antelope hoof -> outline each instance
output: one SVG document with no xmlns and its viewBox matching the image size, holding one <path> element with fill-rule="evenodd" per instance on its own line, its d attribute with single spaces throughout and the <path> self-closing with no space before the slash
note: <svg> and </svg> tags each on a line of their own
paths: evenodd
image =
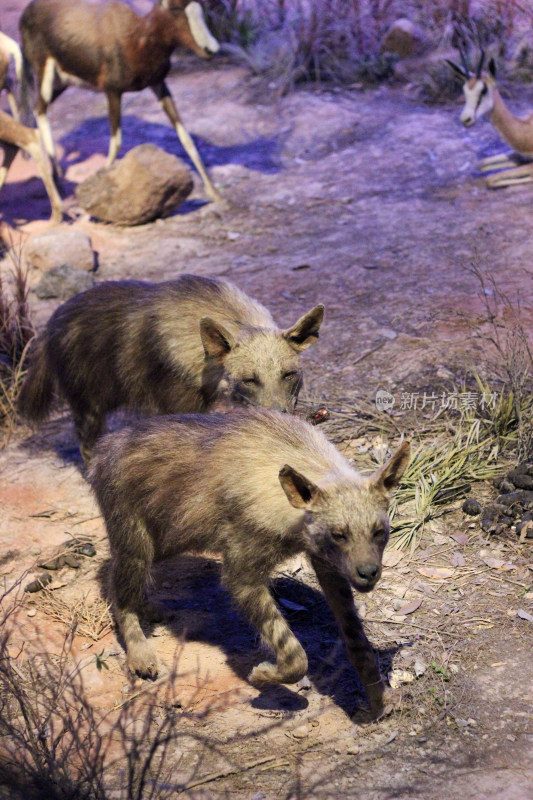
<svg viewBox="0 0 533 800">
<path fill-rule="evenodd" d="M 129 671 L 134 675 L 137 675 L 142 678 L 154 680 L 158 674 L 157 656 L 151 646 L 147 644 L 138 645 L 128 648 L 127 663 Z"/>
</svg>

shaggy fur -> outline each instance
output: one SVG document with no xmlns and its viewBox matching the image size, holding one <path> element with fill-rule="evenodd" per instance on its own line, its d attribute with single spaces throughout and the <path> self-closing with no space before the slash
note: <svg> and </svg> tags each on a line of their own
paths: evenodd
<svg viewBox="0 0 533 800">
<path fill-rule="evenodd" d="M 106 523 L 112 554 L 112 580 L 116 618 L 126 644 L 129 669 L 143 677 L 157 676 L 157 656 L 141 630 L 138 615 L 143 606 L 143 594 L 152 563 L 188 551 L 221 553 L 223 582 L 235 601 L 273 650 L 277 661 L 258 664 L 249 676 L 252 682 L 294 683 L 307 671 L 307 656 L 275 604 L 268 588 L 269 575 L 284 559 L 302 552 L 308 555 L 343 634 L 351 663 L 359 672 L 374 711 L 380 710 L 383 687 L 374 655 L 357 615 L 352 596 L 352 587 L 363 593 L 372 589 L 380 578 L 382 554 L 389 536 L 388 505 L 390 493 L 397 484 L 409 459 L 409 444 L 403 443 L 387 464 L 369 477 L 361 476 L 317 429 L 295 417 L 261 409 L 224 414 L 155 417 L 102 438 L 97 444 L 88 475 Z"/>
<path fill-rule="evenodd" d="M 22 417 L 37 423 L 48 415 L 57 388 L 71 406 L 84 460 L 88 461 L 94 444 L 101 432 L 106 413 L 123 406 L 155 413 L 204 412 L 218 403 L 222 408 L 239 403 L 293 412 L 302 383 L 298 354 L 316 340 L 323 315 L 323 306 L 317 306 L 288 330 L 278 330 L 268 310 L 227 281 L 185 275 L 175 280 L 157 284 L 129 281 L 101 283 L 69 300 L 55 311 L 34 347 L 29 370 L 20 392 L 18 406 Z"/>
</svg>

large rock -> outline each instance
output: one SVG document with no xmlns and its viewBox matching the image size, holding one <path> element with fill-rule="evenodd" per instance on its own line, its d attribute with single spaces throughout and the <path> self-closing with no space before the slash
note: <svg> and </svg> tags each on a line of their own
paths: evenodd
<svg viewBox="0 0 533 800">
<path fill-rule="evenodd" d="M 385 35 L 381 44 L 381 51 L 385 53 L 391 53 L 402 59 L 420 55 L 426 52 L 429 46 L 428 38 L 424 30 L 407 18 L 398 18 L 391 26 Z"/>
<path fill-rule="evenodd" d="M 81 183 L 76 190 L 76 196 L 79 203 L 92 216 L 104 221 L 128 226 L 142 224 L 170 214 L 181 205 L 193 189 L 193 180 L 189 168 L 178 158 L 151 144 L 142 144 L 130 150 L 125 157 L 110 167 L 101 169 Z"/>
<path fill-rule="evenodd" d="M 45 272 L 53 268 L 69 265 L 72 269 L 91 271 L 95 269 L 95 254 L 92 248 L 90 238 L 82 231 L 75 229 L 62 227 L 53 229 L 31 236 L 25 244 L 23 254 L 26 265 L 30 268 L 34 268 Z"/>
</svg>

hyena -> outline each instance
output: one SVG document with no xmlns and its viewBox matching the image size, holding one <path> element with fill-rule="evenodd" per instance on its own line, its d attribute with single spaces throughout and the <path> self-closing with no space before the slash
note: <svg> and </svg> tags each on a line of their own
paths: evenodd
<svg viewBox="0 0 533 800">
<path fill-rule="evenodd" d="M 250 672 L 250 682 L 294 683 L 303 677 L 307 669 L 306 654 L 277 607 L 268 589 L 269 575 L 284 559 L 299 553 L 307 553 L 342 632 L 350 660 L 361 676 L 372 708 L 379 712 L 384 687 L 371 646 L 365 635 L 352 598 L 352 587 L 361 592 L 370 592 L 380 577 L 383 551 L 389 536 L 388 506 L 390 494 L 399 481 L 409 459 L 409 445 L 405 441 L 386 464 L 369 476 L 360 475 L 319 430 L 297 417 L 259 408 L 222 414 L 161 416 L 142 421 L 99 439 L 88 474 L 106 524 L 112 555 L 111 583 L 116 619 L 126 645 L 128 669 L 145 678 L 155 678 L 158 671 L 156 653 L 141 631 L 139 618 L 152 563 L 187 551 L 220 553 L 222 560 L 222 581 L 231 596 L 276 655 L 276 663 L 262 662 Z"/>
<path fill-rule="evenodd" d="M 57 388 L 70 405 L 84 460 L 88 462 L 95 442 L 102 430 L 106 414 L 122 406 L 154 413 L 204 412 L 218 405 L 222 407 L 241 403 L 289 412 L 294 411 L 302 381 L 299 354 L 318 338 L 324 307 L 319 304 L 284 331 L 278 328 L 268 310 L 227 281 L 184 274 L 177 279 L 156 284 L 136 281 L 104 282 L 70 299 L 55 311 L 33 349 L 29 370 L 19 396 L 18 407 L 22 417 L 37 423 L 48 415 Z"/>
</svg>

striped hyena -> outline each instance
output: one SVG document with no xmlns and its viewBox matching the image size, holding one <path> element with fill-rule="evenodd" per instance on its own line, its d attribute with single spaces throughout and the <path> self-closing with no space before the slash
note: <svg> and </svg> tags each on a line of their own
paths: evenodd
<svg viewBox="0 0 533 800">
<path fill-rule="evenodd" d="M 318 304 L 288 329 L 280 330 L 267 309 L 225 280 L 185 275 L 159 284 L 134 281 L 104 282 L 70 299 L 55 311 L 33 349 L 29 370 L 19 396 L 18 406 L 22 417 L 37 423 L 48 415 L 56 388 L 70 404 L 84 460 L 88 461 L 94 444 L 101 432 L 106 414 L 122 406 L 154 413 L 205 412 L 215 405 L 230 406 L 237 403 L 293 412 L 302 383 L 299 354 L 317 339 L 325 308 Z"/>
<path fill-rule="evenodd" d="M 319 430 L 297 417 L 258 409 L 220 414 L 153 417 L 102 438 L 97 444 L 88 474 L 106 523 L 112 555 L 112 586 L 116 619 L 126 645 L 129 670 L 146 678 L 158 675 L 156 654 L 140 628 L 138 613 L 143 609 L 144 591 L 152 563 L 188 551 L 221 553 L 222 579 L 230 594 L 276 655 L 276 663 L 262 662 L 249 674 L 252 682 L 294 683 L 307 671 L 307 657 L 269 593 L 268 582 L 273 569 L 288 557 L 303 552 L 309 556 L 327 600 L 342 630 L 351 663 L 358 669 L 374 711 L 380 710 L 383 687 L 375 657 L 359 620 L 352 597 L 352 587 L 363 593 L 372 589 L 380 577 L 382 554 L 389 536 L 388 504 L 391 491 L 398 483 L 409 459 L 409 445 L 405 442 L 385 465 L 369 476 L 360 475 Z"/>
</svg>

